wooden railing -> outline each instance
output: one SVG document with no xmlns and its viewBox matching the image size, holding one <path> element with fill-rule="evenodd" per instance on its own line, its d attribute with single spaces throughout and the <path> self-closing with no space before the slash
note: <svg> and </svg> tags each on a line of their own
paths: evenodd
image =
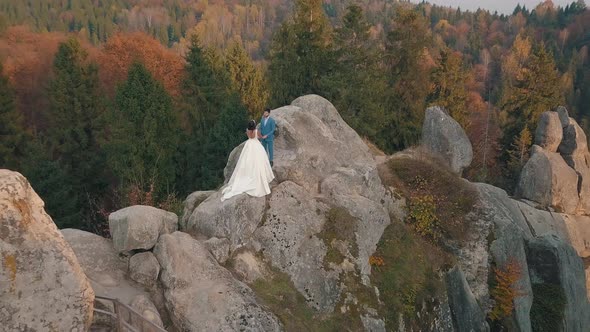
<svg viewBox="0 0 590 332">
<path fill-rule="evenodd" d="M 143 317 L 142 315 L 132 308 L 116 299 L 99 296 L 95 296 L 95 301 L 110 302 L 113 306 L 114 312 L 96 308 L 96 304 L 93 312 L 108 316 L 115 322 L 115 331 L 120 332 L 166 332 L 166 330 Z"/>
</svg>

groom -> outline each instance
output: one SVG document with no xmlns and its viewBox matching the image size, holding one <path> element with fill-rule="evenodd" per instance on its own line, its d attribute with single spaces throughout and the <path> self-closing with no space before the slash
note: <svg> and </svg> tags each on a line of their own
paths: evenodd
<svg viewBox="0 0 590 332">
<path fill-rule="evenodd" d="M 276 124 L 274 119 L 269 116 L 271 111 L 268 107 L 264 111 L 262 118 L 260 122 L 260 134 L 262 137 L 261 142 L 263 146 L 267 152 L 271 166 L 273 166 L 273 153 L 274 133 L 276 128 Z"/>
</svg>

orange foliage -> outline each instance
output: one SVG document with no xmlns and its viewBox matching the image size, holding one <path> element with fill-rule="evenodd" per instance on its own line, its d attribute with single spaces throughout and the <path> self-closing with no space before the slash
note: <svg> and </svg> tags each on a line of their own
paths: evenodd
<svg viewBox="0 0 590 332">
<path fill-rule="evenodd" d="M 522 292 L 518 288 L 517 283 L 521 277 L 522 273 L 522 268 L 519 263 L 514 260 L 510 260 L 503 268 L 494 268 L 496 284 L 494 288 L 490 292 L 491 297 L 495 300 L 495 304 L 489 315 L 492 320 L 500 320 L 510 316 L 514 308 L 514 299 L 522 295 Z"/>
<path fill-rule="evenodd" d="M 100 67 L 100 76 L 102 84 L 108 93 L 113 94 L 117 83 L 124 81 L 127 77 L 129 67 L 135 61 L 141 61 L 156 79 L 160 81 L 171 95 L 176 96 L 180 95 L 180 83 L 184 67 L 184 59 L 163 46 L 155 39 L 141 32 L 134 33 L 124 33 L 118 34 L 109 39 L 100 52 L 97 57 L 97 61 Z"/>
<path fill-rule="evenodd" d="M 54 56 L 57 51 L 59 43 L 66 39 L 66 35 L 61 33 L 37 33 L 30 31 L 29 27 L 15 26 L 7 29 L 0 40 L 0 58 L 3 63 L 4 73 L 9 79 L 15 91 L 17 99 L 16 104 L 19 111 L 23 113 L 27 127 L 35 127 L 42 130 L 45 121 L 41 110 L 47 109 L 47 101 L 45 93 L 50 74 Z"/>
</svg>

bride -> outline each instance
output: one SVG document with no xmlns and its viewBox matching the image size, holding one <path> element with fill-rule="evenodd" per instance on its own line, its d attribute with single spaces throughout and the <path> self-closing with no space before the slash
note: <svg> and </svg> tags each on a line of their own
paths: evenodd
<svg viewBox="0 0 590 332">
<path fill-rule="evenodd" d="M 269 184 L 274 178 L 268 156 L 263 146 L 257 139 L 261 136 L 256 128 L 256 122 L 252 119 L 248 124 L 248 128 L 246 132 L 249 139 L 246 141 L 232 175 L 227 185 L 222 192 L 222 201 L 243 193 L 256 197 L 260 197 L 270 194 L 270 189 Z"/>
</svg>

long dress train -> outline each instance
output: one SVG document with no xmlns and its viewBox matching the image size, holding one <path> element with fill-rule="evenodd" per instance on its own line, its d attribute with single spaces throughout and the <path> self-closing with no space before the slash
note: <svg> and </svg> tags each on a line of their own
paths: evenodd
<svg viewBox="0 0 590 332">
<path fill-rule="evenodd" d="M 254 138 L 250 138 L 246 141 L 232 175 L 227 185 L 222 192 L 222 201 L 226 200 L 234 196 L 244 193 L 256 197 L 261 197 L 269 194 L 270 190 L 269 183 L 275 178 L 266 152 L 264 148 L 257 138 L 258 133 L 256 129 Z"/>
</svg>

